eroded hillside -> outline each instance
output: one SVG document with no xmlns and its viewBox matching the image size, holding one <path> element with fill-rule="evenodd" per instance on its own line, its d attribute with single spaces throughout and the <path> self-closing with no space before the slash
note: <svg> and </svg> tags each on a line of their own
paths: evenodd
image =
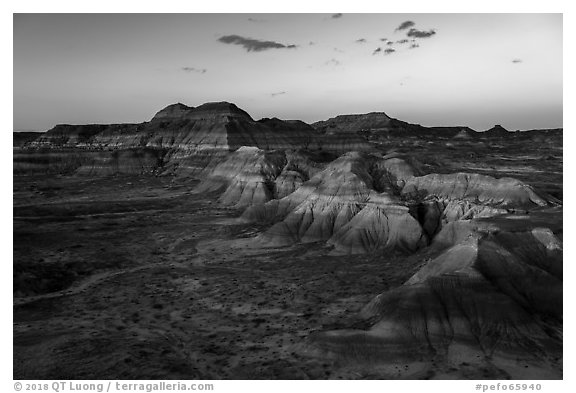
<svg viewBox="0 0 576 393">
<path fill-rule="evenodd" d="M 14 312 L 15 378 L 315 378 L 562 378 L 562 130 L 508 131 L 499 126 L 480 134 L 466 127 L 422 127 L 391 118 L 383 113 L 340 116 L 311 126 L 299 121 L 254 118 L 231 103 L 208 103 L 195 108 L 176 103 L 160 111 L 148 123 L 119 125 L 58 126 L 33 140 L 25 138 L 14 147 Z M 75 364 L 75 369 L 59 368 L 53 364 Z"/>
</svg>

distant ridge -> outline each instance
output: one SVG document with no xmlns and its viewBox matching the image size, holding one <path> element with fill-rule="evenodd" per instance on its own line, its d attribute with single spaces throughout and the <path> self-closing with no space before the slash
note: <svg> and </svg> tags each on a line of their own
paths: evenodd
<svg viewBox="0 0 576 393">
<path fill-rule="evenodd" d="M 194 150 L 201 146 L 234 150 L 241 146 L 254 146 L 264 149 L 287 148 L 323 148 L 330 151 L 371 150 L 370 142 L 389 137 L 420 136 L 464 139 L 494 137 L 520 136 L 520 132 L 508 131 L 499 124 L 483 132 L 478 132 L 469 127 L 459 126 L 426 127 L 419 124 L 413 124 L 393 118 L 384 112 L 340 115 L 311 125 L 299 120 L 282 120 L 275 117 L 255 120 L 245 111 L 233 103 L 222 101 L 205 103 L 195 107 L 178 102 L 167 106 L 156 113 L 150 121 L 137 124 L 92 124 L 82 125 L 60 124 L 44 133 L 18 133 L 14 138 L 14 146 L 23 147 L 80 147 L 129 148 L 134 147 L 171 148 L 175 146 L 179 149 Z M 533 133 L 562 133 L 561 129 L 529 130 Z"/>
</svg>

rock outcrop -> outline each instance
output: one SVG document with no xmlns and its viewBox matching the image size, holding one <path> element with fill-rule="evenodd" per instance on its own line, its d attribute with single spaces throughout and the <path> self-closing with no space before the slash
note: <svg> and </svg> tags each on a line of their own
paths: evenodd
<svg viewBox="0 0 576 393">
<path fill-rule="evenodd" d="M 286 163 L 286 155 L 280 151 L 268 153 L 256 147 L 243 146 L 229 155 L 227 159 L 216 166 L 207 177 L 196 189 L 196 193 L 223 191 L 219 198 L 220 202 L 227 206 L 238 208 L 245 207 L 260 203 L 265 203 L 274 197 L 274 183 Z"/>
<path fill-rule="evenodd" d="M 153 122 L 158 121 L 175 120 L 183 117 L 186 113 L 195 108 L 187 106 L 181 103 L 175 103 L 177 104 L 172 104 L 164 108 L 155 114 L 151 121 Z"/>
<path fill-rule="evenodd" d="M 508 216 L 495 219 L 486 219 L 455 244 L 444 249 L 401 286 L 377 296 L 362 311 L 360 317 L 371 324 L 369 330 L 348 330 L 317 333 L 310 336 L 308 352 L 358 361 L 375 360 L 386 363 L 426 361 L 433 359 L 459 365 L 463 362 L 475 364 L 487 362 L 502 369 L 512 378 L 522 378 L 517 362 L 525 361 L 537 370 L 542 370 L 542 363 L 534 366 L 534 362 L 553 362 L 562 352 L 562 243 L 554 229 L 537 226 L 544 223 L 527 216 Z M 494 230 L 490 231 L 477 229 L 489 227 Z M 554 216 L 554 228 L 559 217 Z M 507 361 L 514 356 L 516 363 Z M 548 372 L 557 372 L 551 366 Z"/>
<path fill-rule="evenodd" d="M 456 134 L 453 138 L 453 139 L 460 140 L 469 140 L 473 139 L 474 135 L 470 131 L 466 129 L 462 129 L 461 131 Z"/>
<path fill-rule="evenodd" d="M 296 190 L 304 183 L 305 179 L 303 175 L 299 172 L 292 170 L 283 170 L 278 177 L 274 181 L 275 186 L 274 189 L 275 191 L 274 196 L 277 200 L 285 197 L 292 193 Z"/>
<path fill-rule="evenodd" d="M 13 148 L 20 148 L 24 147 L 38 138 L 44 133 L 41 132 L 13 132 Z"/>
<path fill-rule="evenodd" d="M 196 188 L 196 192 L 220 192 L 219 202 L 226 206 L 236 208 L 244 208 L 255 205 L 260 205 L 271 200 L 282 198 L 294 192 L 306 181 L 312 176 L 320 171 L 323 165 L 310 158 L 315 155 L 304 151 L 282 150 L 265 150 L 250 146 L 243 146 L 229 154 L 220 162 L 204 174 L 204 179 Z"/>
<path fill-rule="evenodd" d="M 417 206 L 418 217 L 427 235 L 432 239 L 446 224 L 459 220 L 470 220 L 476 218 L 486 218 L 508 213 L 510 211 L 522 211 L 538 208 L 555 206 L 557 201 L 549 195 L 537 191 L 530 186 L 516 179 L 510 178 L 495 178 L 478 174 L 457 173 L 453 174 L 431 174 L 423 176 L 415 176 L 406 180 L 401 192 L 403 197 L 413 201 Z"/>
<path fill-rule="evenodd" d="M 246 210 L 242 217 L 245 221 L 256 221 L 274 223 L 270 228 L 258 237 L 258 241 L 265 246 L 282 246 L 302 242 L 310 242 L 325 241 L 333 245 L 335 253 L 361 253 L 384 249 L 399 249 L 414 250 L 426 244 L 426 239 L 419 224 L 410 214 L 408 207 L 392 194 L 386 192 L 380 193 L 374 189 L 374 181 L 370 171 L 372 164 L 376 157 L 353 152 L 344 155 L 332 162 L 323 170 L 317 173 L 290 194 L 280 199 L 273 200 L 265 204 L 252 206 Z"/>
<path fill-rule="evenodd" d="M 459 200 L 468 201 L 472 203 L 505 208 L 531 208 L 541 206 L 548 206 L 552 203 L 546 196 L 540 195 L 530 186 L 518 180 L 511 178 L 495 178 L 477 174 L 457 173 L 455 174 L 431 174 L 419 177 L 413 177 L 408 180 L 401 192 L 406 195 L 415 195 L 422 194 L 426 196 L 434 196 L 445 201 Z"/>
<path fill-rule="evenodd" d="M 365 206 L 328 240 L 328 244 L 334 245 L 333 254 L 357 254 L 370 253 L 379 250 L 399 250 L 407 252 L 413 252 L 427 245 L 427 238 L 417 220 L 410 215 L 409 208 L 401 204 L 396 198 L 392 198 L 388 195 L 371 192 Z"/>
</svg>

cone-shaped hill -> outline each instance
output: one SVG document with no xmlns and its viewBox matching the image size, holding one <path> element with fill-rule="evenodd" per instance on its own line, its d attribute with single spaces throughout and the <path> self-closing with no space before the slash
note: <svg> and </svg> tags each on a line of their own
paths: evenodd
<svg viewBox="0 0 576 393">
<path fill-rule="evenodd" d="M 505 137 L 510 134 L 510 131 L 498 124 L 488 130 L 485 131 L 481 133 L 482 136 L 487 137 Z"/>
</svg>

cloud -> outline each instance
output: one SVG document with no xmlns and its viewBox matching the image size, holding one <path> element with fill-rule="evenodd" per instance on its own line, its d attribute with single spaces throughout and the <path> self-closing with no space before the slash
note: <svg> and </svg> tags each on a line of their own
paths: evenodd
<svg viewBox="0 0 576 393">
<path fill-rule="evenodd" d="M 379 47 L 378 48 L 374 50 L 373 55 L 374 55 L 382 51 L 382 49 L 383 48 Z"/>
<path fill-rule="evenodd" d="M 334 14 L 330 17 L 333 19 L 341 18 L 344 15 L 341 13 L 337 13 L 335 14 Z"/>
<path fill-rule="evenodd" d="M 249 52 L 253 51 L 256 52 L 272 49 L 292 49 L 298 46 L 291 44 L 287 45 L 273 41 L 267 41 L 243 37 L 238 35 L 227 35 L 219 38 L 218 41 L 226 44 L 241 45 Z"/>
<path fill-rule="evenodd" d="M 265 19 L 251 18 L 251 17 L 247 19 L 250 22 L 257 23 L 261 23 L 268 22 Z"/>
<path fill-rule="evenodd" d="M 339 53 L 344 53 L 346 52 L 338 48 L 334 47 L 333 50 Z"/>
<path fill-rule="evenodd" d="M 395 43 L 393 41 L 389 41 L 385 44 L 389 45 L 393 45 Z"/>
<path fill-rule="evenodd" d="M 366 43 L 367 41 L 366 39 L 362 38 L 358 39 L 354 42 L 359 43 Z"/>
<path fill-rule="evenodd" d="M 341 65 L 341 62 L 333 58 L 324 63 L 324 65 L 330 65 L 337 66 Z"/>
<path fill-rule="evenodd" d="M 399 31 L 407 29 L 412 27 L 416 25 L 415 24 L 413 21 L 406 21 L 402 23 L 395 29 L 395 31 Z"/>
<path fill-rule="evenodd" d="M 388 55 L 388 54 L 392 54 L 392 53 L 396 52 L 396 50 L 391 48 L 388 48 L 384 50 L 384 53 Z"/>
<path fill-rule="evenodd" d="M 407 39 L 402 39 L 395 42 L 399 44 L 404 44 L 409 42 L 409 40 Z"/>
<path fill-rule="evenodd" d="M 182 67 L 181 70 L 185 72 L 190 73 L 192 72 L 204 74 L 208 70 L 204 69 L 201 69 L 193 67 Z"/>
<path fill-rule="evenodd" d="M 315 45 L 315 42 L 314 41 L 310 41 L 308 45 L 311 46 Z"/>
<path fill-rule="evenodd" d="M 409 49 L 412 49 L 420 47 L 418 46 L 420 45 L 416 43 L 412 43 L 409 47 Z"/>
<path fill-rule="evenodd" d="M 428 31 L 423 31 L 412 28 L 408 31 L 407 35 L 408 37 L 423 38 L 427 38 L 431 36 L 436 34 L 435 30 L 432 29 Z"/>
<path fill-rule="evenodd" d="M 287 93 L 286 91 L 283 91 L 279 92 L 272 93 L 269 95 L 273 98 L 280 95 L 283 95 Z"/>
<path fill-rule="evenodd" d="M 385 42 L 389 41 L 388 40 L 387 38 L 380 38 L 380 41 Z"/>
<path fill-rule="evenodd" d="M 514 59 L 513 58 L 512 63 L 516 64 L 524 62 L 521 60 L 523 59 Z"/>
</svg>

